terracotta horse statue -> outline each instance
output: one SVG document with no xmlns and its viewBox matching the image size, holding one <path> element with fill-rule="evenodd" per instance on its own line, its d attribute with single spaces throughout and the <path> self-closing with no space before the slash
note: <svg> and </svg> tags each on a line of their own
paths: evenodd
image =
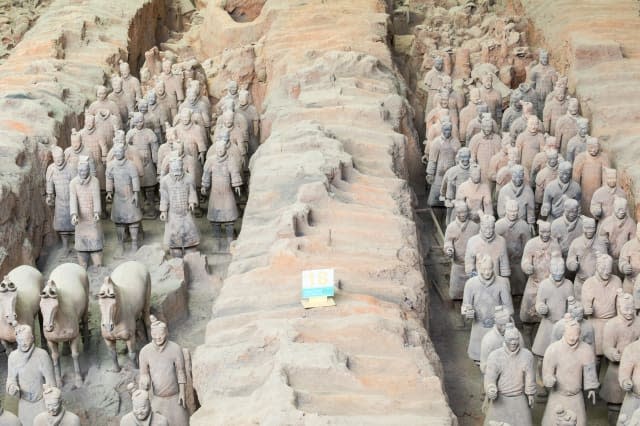
<svg viewBox="0 0 640 426">
<path fill-rule="evenodd" d="M 34 267 L 27 265 L 22 265 L 15 268 L 8 273 L 0 283 L 0 340 L 5 349 L 7 354 L 11 351 L 13 345 L 16 341 L 15 328 L 18 324 L 30 325 L 32 329 L 34 329 L 35 316 L 39 314 L 38 306 L 40 293 L 43 287 L 44 282 L 44 278 L 40 272 Z"/>
</svg>

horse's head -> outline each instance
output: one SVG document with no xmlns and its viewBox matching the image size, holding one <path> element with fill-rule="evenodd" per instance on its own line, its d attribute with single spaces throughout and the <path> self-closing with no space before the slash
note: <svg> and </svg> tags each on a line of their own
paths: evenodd
<svg viewBox="0 0 640 426">
<path fill-rule="evenodd" d="M 110 277 L 106 277 L 102 286 L 101 287 L 98 295 L 99 299 L 99 305 L 101 313 L 101 325 L 106 331 L 110 332 L 114 329 L 117 318 L 117 306 L 118 308 L 115 285 Z"/>
<path fill-rule="evenodd" d="M 59 307 L 59 303 L 56 283 L 53 280 L 49 280 L 41 293 L 40 307 L 43 318 L 43 329 L 47 332 L 52 332 L 54 328 L 54 320 Z"/>
<path fill-rule="evenodd" d="M 15 283 L 6 275 L 0 283 L 0 308 L 3 314 L 2 319 L 11 326 L 13 327 L 18 326 L 16 309 L 17 295 L 17 288 Z"/>
</svg>

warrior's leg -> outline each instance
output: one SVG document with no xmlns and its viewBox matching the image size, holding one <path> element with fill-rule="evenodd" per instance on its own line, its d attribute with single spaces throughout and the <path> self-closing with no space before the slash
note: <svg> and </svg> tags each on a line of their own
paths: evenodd
<svg viewBox="0 0 640 426">
<path fill-rule="evenodd" d="M 124 247 L 125 229 L 125 225 L 123 224 L 116 224 L 116 235 L 117 241 L 122 252 L 124 252 Z"/>
<path fill-rule="evenodd" d="M 221 242 L 220 240 L 222 236 L 222 224 L 218 222 L 210 222 L 212 223 L 213 231 L 213 236 L 215 243 L 214 251 L 221 251 Z"/>
<path fill-rule="evenodd" d="M 226 232 L 227 246 L 229 250 L 230 246 L 234 239 L 234 233 L 235 235 L 234 228 L 235 222 L 230 222 L 226 224 Z"/>
<path fill-rule="evenodd" d="M 155 187 L 146 187 L 145 189 L 144 187 L 145 197 L 145 201 L 147 205 L 147 212 L 150 216 L 154 216 L 155 218 Z"/>
<path fill-rule="evenodd" d="M 183 250 L 180 248 L 170 248 L 170 253 L 171 257 L 178 258 L 182 258 L 183 256 Z"/>
<path fill-rule="evenodd" d="M 537 395 L 541 397 L 546 397 L 548 393 L 543 381 L 542 369 L 543 361 L 543 357 L 538 356 L 536 355 L 535 357 L 537 361 L 536 372 L 536 381 L 538 385 L 538 390 Z"/>
<path fill-rule="evenodd" d="M 82 266 L 85 270 L 88 268 L 88 264 L 90 255 L 89 252 L 77 252 L 78 262 L 80 266 Z"/>
<path fill-rule="evenodd" d="M 69 244 L 70 236 L 71 234 L 64 232 L 60 232 L 62 233 L 59 233 L 62 243 L 63 249 L 64 254 L 68 254 L 70 250 L 69 249 Z"/>
<path fill-rule="evenodd" d="M 130 224 L 129 227 L 129 231 L 131 236 L 132 244 L 132 251 L 135 252 L 138 250 L 139 225 L 139 223 L 136 223 L 134 224 Z"/>
<path fill-rule="evenodd" d="M 93 264 L 96 268 L 98 268 L 102 267 L 102 265 L 103 253 L 101 249 L 100 251 L 91 252 L 90 256 Z"/>
</svg>

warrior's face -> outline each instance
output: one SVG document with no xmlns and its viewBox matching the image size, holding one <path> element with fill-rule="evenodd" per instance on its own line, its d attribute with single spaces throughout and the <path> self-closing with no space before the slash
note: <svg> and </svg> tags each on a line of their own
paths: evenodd
<svg viewBox="0 0 640 426">
<path fill-rule="evenodd" d="M 516 336 L 510 336 L 505 338 L 505 343 L 509 351 L 513 352 L 517 351 L 520 345 L 520 341 L 518 337 Z"/>
<path fill-rule="evenodd" d="M 157 328 L 152 328 L 151 333 L 152 340 L 154 344 L 158 347 L 160 347 L 164 345 L 167 339 L 167 331 L 165 327 L 155 327 Z"/>
<path fill-rule="evenodd" d="M 83 180 L 88 178 L 90 173 L 90 168 L 88 163 L 83 162 L 78 165 L 78 176 Z"/>
</svg>

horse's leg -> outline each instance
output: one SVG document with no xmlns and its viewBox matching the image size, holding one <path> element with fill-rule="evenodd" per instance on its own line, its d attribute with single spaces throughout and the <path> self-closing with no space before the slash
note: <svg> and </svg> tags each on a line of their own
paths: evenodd
<svg viewBox="0 0 640 426">
<path fill-rule="evenodd" d="M 83 345 L 83 349 L 86 353 L 89 349 L 91 336 L 88 323 L 89 309 L 87 305 L 81 321 L 81 329 Z"/>
<path fill-rule="evenodd" d="M 59 360 L 60 355 L 59 354 L 59 347 L 57 342 L 46 340 L 51 353 L 51 357 L 53 362 L 56 384 L 58 388 L 62 388 L 62 382 L 60 365 Z"/>
<path fill-rule="evenodd" d="M 126 341 L 126 343 L 128 351 L 128 355 L 135 368 L 138 368 L 137 354 L 136 349 L 136 340 L 135 333 L 134 331 L 131 335 L 130 339 Z"/>
<path fill-rule="evenodd" d="M 44 336 L 43 320 L 43 316 L 41 311 L 38 309 L 37 315 L 38 319 L 40 335 L 40 347 L 44 349 L 48 344 Z"/>
<path fill-rule="evenodd" d="M 116 372 L 116 373 L 121 371 L 121 368 L 118 362 L 118 356 L 116 350 L 116 341 L 114 340 L 110 340 L 104 339 L 109 351 L 112 358 L 112 362 L 113 364 L 112 368 L 108 369 L 109 372 Z"/>
<path fill-rule="evenodd" d="M 79 345 L 81 337 L 82 336 L 78 335 L 71 341 L 71 348 L 75 374 L 75 386 L 78 388 L 82 387 L 83 382 L 79 364 Z"/>
<path fill-rule="evenodd" d="M 5 340 L 1 340 L 2 345 L 4 348 L 6 356 L 8 357 L 13 348 L 12 349 L 11 343 Z"/>
</svg>

